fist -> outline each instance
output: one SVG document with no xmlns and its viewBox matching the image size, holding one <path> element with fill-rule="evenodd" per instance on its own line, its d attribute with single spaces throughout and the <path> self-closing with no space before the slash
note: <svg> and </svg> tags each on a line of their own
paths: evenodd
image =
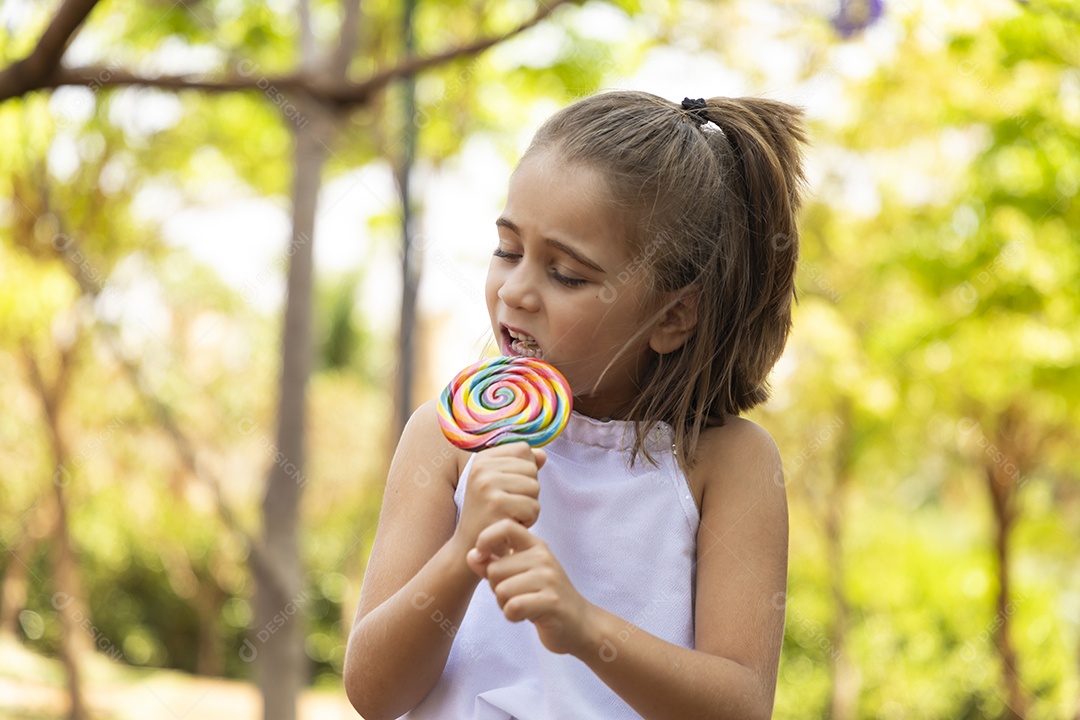
<svg viewBox="0 0 1080 720">
<path fill-rule="evenodd" d="M 458 525 L 453 538 L 464 555 L 475 546 L 478 536 L 486 528 L 502 519 L 512 519 L 528 529 L 536 522 L 540 508 L 538 500 L 540 486 L 537 473 L 547 460 L 544 450 L 530 448 L 525 442 L 515 442 L 486 449 L 477 453 L 471 465 Z"/>
</svg>

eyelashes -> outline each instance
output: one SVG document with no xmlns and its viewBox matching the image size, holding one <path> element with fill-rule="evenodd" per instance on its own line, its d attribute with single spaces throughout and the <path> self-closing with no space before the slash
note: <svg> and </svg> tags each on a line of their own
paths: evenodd
<svg viewBox="0 0 1080 720">
<path fill-rule="evenodd" d="M 553 269 L 552 272 L 552 277 L 558 282 L 569 287 L 579 287 L 587 283 L 586 279 L 572 278 L 560 274 L 557 270 Z"/>
<path fill-rule="evenodd" d="M 585 279 L 568 277 L 562 274 L 556 269 L 552 268 L 551 273 L 552 279 L 568 287 L 579 287 L 585 285 L 588 281 Z M 520 254 L 509 253 L 497 247 L 494 251 L 493 255 L 498 258 L 513 262 L 521 258 Z"/>
</svg>

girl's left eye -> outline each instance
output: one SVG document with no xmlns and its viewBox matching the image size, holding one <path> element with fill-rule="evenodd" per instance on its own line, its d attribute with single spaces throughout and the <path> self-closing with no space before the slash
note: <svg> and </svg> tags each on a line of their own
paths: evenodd
<svg viewBox="0 0 1080 720">
<path fill-rule="evenodd" d="M 551 268 L 551 277 L 559 283 L 569 287 L 580 287 L 588 282 L 586 279 L 569 277 L 560 273 L 556 268 Z M 522 258 L 521 254 L 508 252 L 497 246 L 493 253 L 495 257 L 511 262 L 516 262 Z"/>
<path fill-rule="evenodd" d="M 553 269 L 552 272 L 552 277 L 558 282 L 570 287 L 579 287 L 587 283 L 587 280 L 580 278 L 571 278 L 564 275 Z"/>
<path fill-rule="evenodd" d="M 496 257 L 504 259 L 515 260 L 521 257 L 520 255 L 507 252 L 498 247 L 494 250 L 493 255 Z"/>
</svg>

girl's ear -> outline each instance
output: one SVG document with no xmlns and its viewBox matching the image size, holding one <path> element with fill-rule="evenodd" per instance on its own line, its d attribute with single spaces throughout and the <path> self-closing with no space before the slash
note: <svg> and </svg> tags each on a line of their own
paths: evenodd
<svg viewBox="0 0 1080 720">
<path fill-rule="evenodd" d="M 668 354 L 682 347 L 695 331 L 698 320 L 698 302 L 699 294 L 696 287 L 679 289 L 670 295 L 660 319 L 650 335 L 649 344 L 654 351 L 660 354 Z"/>
</svg>

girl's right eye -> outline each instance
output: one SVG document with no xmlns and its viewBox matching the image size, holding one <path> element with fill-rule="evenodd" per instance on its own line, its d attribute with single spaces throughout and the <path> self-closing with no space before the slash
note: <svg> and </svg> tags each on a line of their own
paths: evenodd
<svg viewBox="0 0 1080 720">
<path fill-rule="evenodd" d="M 494 256 L 499 258 L 511 260 L 520 259 L 521 255 L 509 253 L 497 247 L 494 252 Z"/>
</svg>

